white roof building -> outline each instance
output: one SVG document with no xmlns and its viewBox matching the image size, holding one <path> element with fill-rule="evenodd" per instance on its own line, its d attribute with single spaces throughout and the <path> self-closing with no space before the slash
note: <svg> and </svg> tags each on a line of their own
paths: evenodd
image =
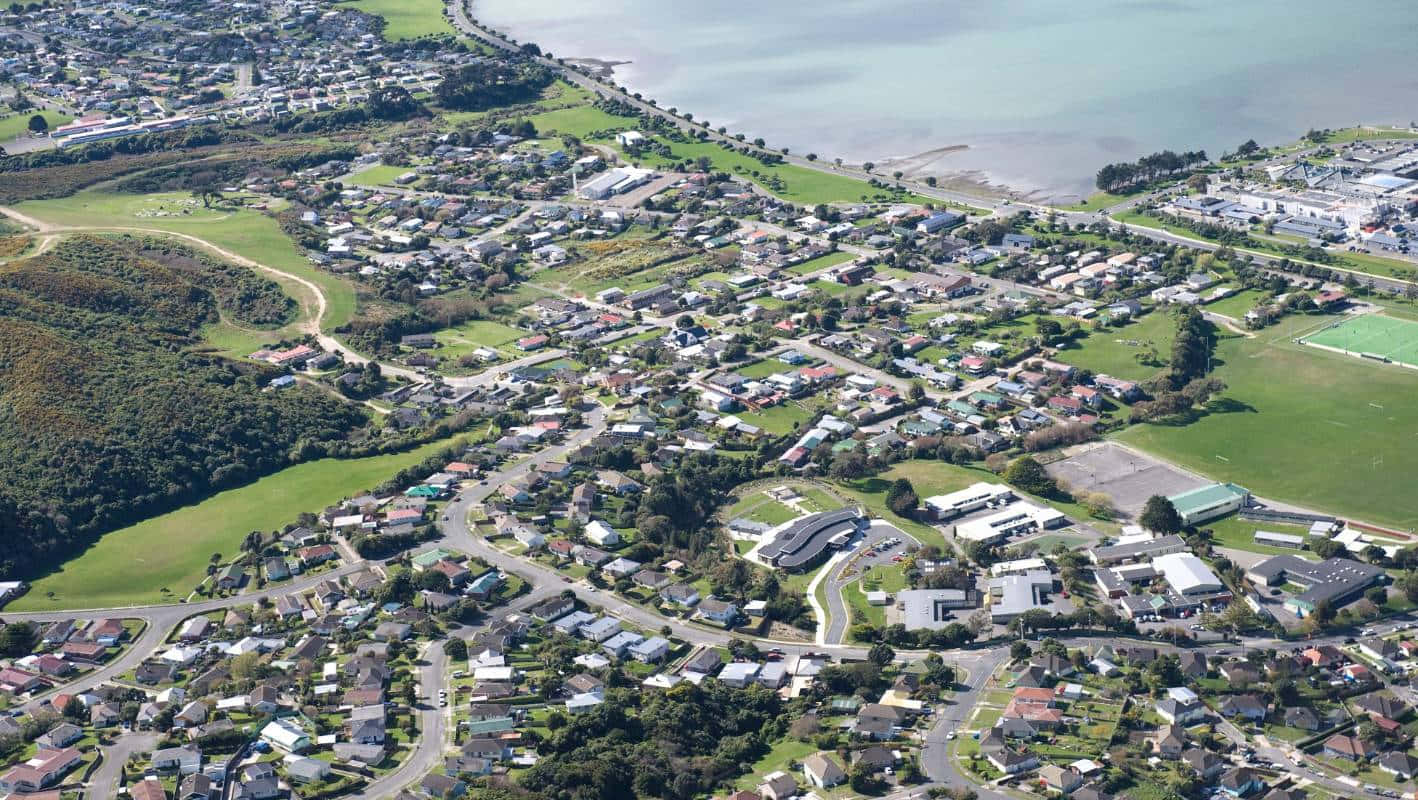
<svg viewBox="0 0 1418 800">
<path fill-rule="evenodd" d="M 1225 587 L 1200 558 L 1190 553 L 1173 553 L 1153 558 L 1152 563 L 1153 568 L 1161 573 L 1174 590 L 1183 595 L 1221 591 Z"/>
</svg>

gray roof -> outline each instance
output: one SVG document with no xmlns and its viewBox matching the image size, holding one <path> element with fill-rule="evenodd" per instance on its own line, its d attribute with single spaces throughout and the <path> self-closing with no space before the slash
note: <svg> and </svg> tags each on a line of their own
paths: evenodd
<svg viewBox="0 0 1418 800">
<path fill-rule="evenodd" d="M 778 566 L 786 569 L 801 568 L 815 561 L 826 549 L 830 539 L 839 534 L 855 530 L 859 516 L 854 506 L 836 510 L 809 515 L 794 522 L 771 542 L 761 547 L 760 556 Z"/>
<path fill-rule="evenodd" d="M 1316 563 L 1286 553 L 1267 559 L 1249 568 L 1246 573 L 1248 577 L 1272 585 L 1285 581 L 1299 585 L 1306 590 L 1291 600 L 1311 608 L 1324 601 L 1339 602 L 1377 582 L 1386 575 L 1382 568 L 1343 558 L 1332 558 Z"/>
</svg>

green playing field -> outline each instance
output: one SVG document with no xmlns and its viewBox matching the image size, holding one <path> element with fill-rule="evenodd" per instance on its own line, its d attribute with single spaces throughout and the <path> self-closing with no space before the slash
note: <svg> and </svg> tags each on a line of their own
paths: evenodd
<svg viewBox="0 0 1418 800">
<path fill-rule="evenodd" d="M 1378 314 L 1367 314 L 1352 318 L 1304 337 L 1303 342 L 1357 354 L 1379 356 L 1408 365 L 1418 366 L 1418 323 Z"/>
</svg>

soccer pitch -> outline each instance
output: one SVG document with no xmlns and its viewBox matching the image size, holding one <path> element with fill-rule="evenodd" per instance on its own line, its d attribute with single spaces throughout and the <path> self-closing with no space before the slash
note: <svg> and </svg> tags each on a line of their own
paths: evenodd
<svg viewBox="0 0 1418 800">
<path fill-rule="evenodd" d="M 1418 367 L 1418 323 L 1376 314 L 1368 314 L 1347 320 L 1304 337 L 1304 343 L 1349 353 L 1354 355 L 1377 356 L 1411 367 Z"/>
</svg>

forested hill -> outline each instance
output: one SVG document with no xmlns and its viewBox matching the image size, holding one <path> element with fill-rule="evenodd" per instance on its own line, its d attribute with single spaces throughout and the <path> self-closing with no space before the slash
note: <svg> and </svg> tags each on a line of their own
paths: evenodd
<svg viewBox="0 0 1418 800">
<path fill-rule="evenodd" d="M 290 310 L 277 286 L 242 268 L 208 263 L 187 251 L 163 247 L 151 241 L 71 237 L 41 255 L 0 267 L 0 575 L 19 578 L 74 553 L 98 534 L 186 502 L 215 489 L 242 483 L 296 461 L 323 455 L 327 444 L 342 441 L 368 421 L 359 409 L 312 388 L 261 391 L 272 374 L 261 367 L 186 352 L 203 324 L 217 319 L 219 311 L 245 323 L 282 322 Z"/>
</svg>

